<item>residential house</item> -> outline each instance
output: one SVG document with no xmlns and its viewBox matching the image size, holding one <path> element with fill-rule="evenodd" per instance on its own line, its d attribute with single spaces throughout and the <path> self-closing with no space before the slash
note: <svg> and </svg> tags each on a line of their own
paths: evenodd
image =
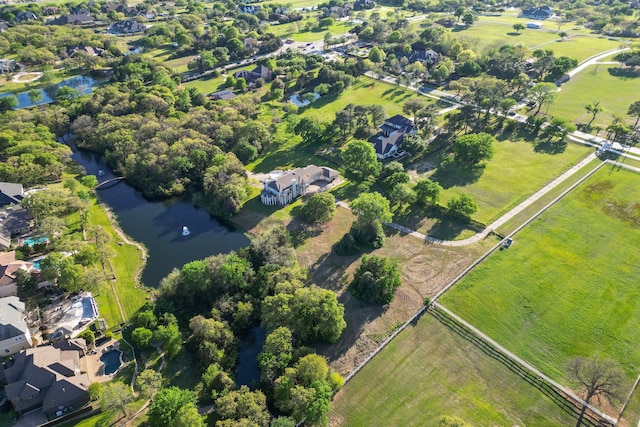
<svg viewBox="0 0 640 427">
<path fill-rule="evenodd" d="M 0 73 L 4 73 L 13 72 L 17 67 L 17 63 L 15 60 L 2 58 L 1 60 L 0 58 Z M 2 197 L 0 194 L 0 198 Z M 0 191 L 1 193 L 1 188 Z"/>
<path fill-rule="evenodd" d="M 5 182 L 0 182 L 0 208 L 8 205 L 17 204 L 24 198 L 24 189 L 22 184 L 13 183 Z"/>
<path fill-rule="evenodd" d="M 76 53 L 81 52 L 85 53 L 90 56 L 94 57 L 102 55 L 104 51 L 104 49 L 100 48 L 96 48 L 89 46 L 77 46 L 75 47 L 71 47 L 67 49 L 67 54 L 69 57 L 73 57 Z"/>
<path fill-rule="evenodd" d="M 354 10 L 357 10 L 372 9 L 376 6 L 374 0 L 356 0 L 354 4 Z"/>
<path fill-rule="evenodd" d="M 424 63 L 427 67 L 431 67 L 435 65 L 439 62 L 440 57 L 438 53 L 432 49 L 414 49 L 408 53 L 402 52 L 396 52 L 396 57 L 401 58 L 406 57 L 410 63 L 416 62 L 420 62 Z"/>
<path fill-rule="evenodd" d="M 8 398 L 17 413 L 22 414 L 35 410 L 41 410 L 48 419 L 54 419 L 78 408 L 89 401 L 88 389 L 90 382 L 88 375 L 81 372 L 79 352 L 74 350 L 64 350 L 51 346 L 44 346 L 25 350 L 14 356 L 13 363 L 4 370 L 7 384 L 5 388 Z"/>
<path fill-rule="evenodd" d="M 109 33 L 124 34 L 132 34 L 146 31 L 146 25 L 139 23 L 134 19 L 128 19 L 126 20 L 120 21 L 113 23 L 109 29 Z"/>
<path fill-rule="evenodd" d="M 7 231 L 4 227 L 0 227 L 0 250 L 6 250 L 10 248 L 11 246 L 11 236 L 8 230 Z"/>
<path fill-rule="evenodd" d="M 315 183 L 331 183 L 335 181 L 339 175 L 337 171 L 327 167 L 311 165 L 304 168 L 300 168 L 284 173 L 274 174 L 268 179 L 264 181 L 264 188 L 261 193 L 261 202 L 266 205 L 285 205 L 290 203 L 298 197 L 307 194 L 309 187 Z"/>
<path fill-rule="evenodd" d="M 231 89 L 226 89 L 213 93 L 209 94 L 209 98 L 213 100 L 229 100 L 235 98 L 236 96 Z"/>
<path fill-rule="evenodd" d="M 551 18 L 553 15 L 553 9 L 549 6 L 543 6 L 539 7 L 535 7 L 527 9 L 522 10 L 522 16 L 527 18 L 538 19 L 542 20 Z"/>
<path fill-rule="evenodd" d="M 248 5 L 241 5 L 243 6 L 239 6 L 239 8 L 242 13 L 253 14 L 257 14 L 260 10 L 260 6 Z"/>
<path fill-rule="evenodd" d="M 45 23 L 48 25 L 91 25 L 95 24 L 95 20 L 91 15 L 89 10 L 81 8 L 78 8 L 73 10 L 71 14 L 62 15 L 57 18 L 50 20 Z"/>
<path fill-rule="evenodd" d="M 251 71 L 245 70 L 235 72 L 232 76 L 236 79 L 240 78 L 244 78 L 249 85 L 254 84 L 257 79 L 261 78 L 267 81 L 271 81 L 273 78 L 273 72 L 267 67 L 263 65 L 258 65 L 255 69 Z"/>
<path fill-rule="evenodd" d="M 123 13 L 126 16 L 135 16 L 138 14 L 138 10 L 134 7 L 129 7 L 124 4 L 118 3 L 106 3 L 101 8 L 101 12 L 107 14 L 112 11 L 119 13 Z"/>
<path fill-rule="evenodd" d="M 64 339 L 60 340 L 53 344 L 54 347 L 64 351 L 70 351 L 68 350 L 77 351 L 81 357 L 85 356 L 88 353 L 87 348 L 87 344 L 84 338 L 76 338 L 70 339 L 67 337 Z"/>
<path fill-rule="evenodd" d="M 32 347 L 32 341 L 27 324 L 27 314 L 24 303 L 16 296 L 0 297 L 0 358 L 11 356 L 21 351 Z"/>
<path fill-rule="evenodd" d="M 4 297 L 15 296 L 17 295 L 17 290 L 16 275 L 19 270 L 31 272 L 33 268 L 33 263 L 21 260 L 17 260 L 15 256 L 15 251 L 11 251 L 9 252 L 4 252 L 0 253 L 0 298 Z"/>
<path fill-rule="evenodd" d="M 22 23 L 34 20 L 38 20 L 39 18 L 34 12 L 30 11 L 24 11 L 15 15 L 14 20 L 17 23 Z"/>
<path fill-rule="evenodd" d="M 243 42 L 244 48 L 251 49 L 255 49 L 259 47 L 260 43 L 260 41 L 254 38 L 244 38 Z"/>
<path fill-rule="evenodd" d="M 0 228 L 1 228 L 9 232 L 10 236 L 15 237 L 25 234 L 32 230 L 34 225 L 33 218 L 28 210 L 18 206 L 10 206 L 0 210 Z"/>
<path fill-rule="evenodd" d="M 42 14 L 45 16 L 52 16 L 57 14 L 60 12 L 60 8 L 57 6 L 47 6 L 42 8 Z"/>
<path fill-rule="evenodd" d="M 417 130 L 413 124 L 412 120 L 400 115 L 396 115 L 388 119 L 380 126 L 380 130 L 377 135 L 373 136 L 370 140 L 375 149 L 378 159 L 385 159 L 390 157 L 397 153 L 402 144 L 403 137 L 408 134 L 417 134 Z"/>
<path fill-rule="evenodd" d="M 325 10 L 325 16 L 329 16 L 334 17 L 341 18 L 348 15 L 347 9 L 346 11 L 345 8 L 338 6 L 332 6 L 326 9 Z"/>
</svg>

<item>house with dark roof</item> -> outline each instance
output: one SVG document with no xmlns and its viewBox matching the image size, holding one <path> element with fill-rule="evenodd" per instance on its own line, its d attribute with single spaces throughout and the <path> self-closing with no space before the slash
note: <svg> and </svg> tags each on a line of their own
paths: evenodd
<svg viewBox="0 0 640 427">
<path fill-rule="evenodd" d="M 553 9 L 549 6 L 543 6 L 539 7 L 535 7 L 527 9 L 522 10 L 522 16 L 527 18 L 538 19 L 542 20 L 551 18 L 553 15 Z"/>
<path fill-rule="evenodd" d="M 34 20 L 38 20 L 39 18 L 34 12 L 30 11 L 24 11 L 15 15 L 14 20 L 17 23 L 22 23 Z"/>
<path fill-rule="evenodd" d="M 13 237 L 28 233 L 34 227 L 33 218 L 29 211 L 19 206 L 11 206 L 4 209 L 0 210 L 0 228 L 5 229 Z"/>
<path fill-rule="evenodd" d="M 57 14 L 61 11 L 60 10 L 58 6 L 47 6 L 42 8 L 42 12 L 44 16 L 52 16 Z"/>
<path fill-rule="evenodd" d="M 406 57 L 410 63 L 416 62 L 420 62 L 424 63 L 427 67 L 431 67 L 437 64 L 440 60 L 440 56 L 437 52 L 432 49 L 414 49 L 407 53 L 400 51 L 396 52 L 396 57 L 401 58 Z"/>
<path fill-rule="evenodd" d="M 0 208 L 9 205 L 18 204 L 24 197 L 24 189 L 22 184 L 5 182 L 0 182 Z"/>
<path fill-rule="evenodd" d="M 0 298 L 2 297 L 17 296 L 17 289 L 16 276 L 19 270 L 31 272 L 33 268 L 33 263 L 26 261 L 16 259 L 15 251 L 8 252 L 4 252 L 0 253 Z"/>
<path fill-rule="evenodd" d="M 74 46 L 76 47 L 71 47 L 67 49 L 67 55 L 70 57 L 74 57 L 78 52 L 86 54 L 93 57 L 100 56 L 105 50 L 101 48 L 96 48 L 89 46 Z"/>
<path fill-rule="evenodd" d="M 354 10 L 357 10 L 372 9 L 376 6 L 374 0 L 356 0 L 354 4 Z"/>
<path fill-rule="evenodd" d="M 15 60 L 2 58 L 1 60 L 0 58 L 0 73 L 5 73 L 14 71 L 17 67 L 17 63 Z"/>
<path fill-rule="evenodd" d="M 4 369 L 5 377 L 7 384 L 5 388 L 8 398 L 17 413 L 21 414 L 40 409 L 49 420 L 59 417 L 78 408 L 90 400 L 88 390 L 90 383 L 88 375 L 81 372 L 80 361 L 80 354 L 74 350 L 64 350 L 51 346 L 44 346 L 24 350 L 15 356 L 12 363 Z"/>
<path fill-rule="evenodd" d="M 122 13 L 126 16 L 134 16 L 138 14 L 138 10 L 134 7 L 130 7 L 125 5 L 121 3 L 106 3 L 101 8 L 101 12 L 107 14 L 112 11 L 114 11 L 118 13 Z"/>
<path fill-rule="evenodd" d="M 270 174 L 270 178 L 264 181 L 264 188 L 261 193 L 261 202 L 266 205 L 287 205 L 300 196 L 307 194 L 311 185 L 318 184 L 329 184 L 335 181 L 339 176 L 338 172 L 330 168 L 323 166 L 320 167 L 313 165 L 308 166 L 283 173 L 274 173 Z"/>
<path fill-rule="evenodd" d="M 271 81 L 273 78 L 273 72 L 267 67 L 263 65 L 260 65 L 251 71 L 245 70 L 235 72 L 233 75 L 235 79 L 244 78 L 249 85 L 254 84 L 257 79 L 261 78 L 267 81 Z"/>
<path fill-rule="evenodd" d="M 259 5 L 241 5 L 243 6 L 239 6 L 241 13 L 253 14 L 257 14 L 260 10 L 261 9 Z"/>
<path fill-rule="evenodd" d="M 215 100 L 229 100 L 235 98 L 236 96 L 232 90 L 230 89 L 225 89 L 220 91 L 212 93 L 209 96 L 210 99 Z"/>
<path fill-rule="evenodd" d="M 53 344 L 54 347 L 64 351 L 68 351 L 70 350 L 79 352 L 80 357 L 84 357 L 88 352 L 86 340 L 82 338 L 76 338 L 70 339 L 69 336 L 65 336 L 64 339 L 59 340 Z"/>
<path fill-rule="evenodd" d="M 62 15 L 57 18 L 50 20 L 45 23 L 48 25 L 91 25 L 95 24 L 95 20 L 91 15 L 89 10 L 80 8 L 73 10 L 71 14 Z"/>
<path fill-rule="evenodd" d="M 134 19 L 128 19 L 126 20 L 120 21 L 113 23 L 109 29 L 109 33 L 122 34 L 133 34 L 147 31 L 146 30 L 146 25 L 139 23 Z"/>
<path fill-rule="evenodd" d="M 8 297 L 0 298 L 0 358 L 11 356 L 21 351 L 32 347 L 32 341 L 27 324 L 27 314 L 24 303 L 16 296 L 10 296 Z"/>
<path fill-rule="evenodd" d="M 401 115 L 396 115 L 387 119 L 380 127 L 380 131 L 369 140 L 374 146 L 378 159 L 385 159 L 390 157 L 400 149 L 404 136 L 408 134 L 417 134 L 417 130 L 411 120 Z"/>
</svg>

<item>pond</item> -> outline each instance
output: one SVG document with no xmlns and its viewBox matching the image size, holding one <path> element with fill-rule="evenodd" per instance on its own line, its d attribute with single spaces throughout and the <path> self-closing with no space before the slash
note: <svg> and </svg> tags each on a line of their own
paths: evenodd
<svg viewBox="0 0 640 427">
<path fill-rule="evenodd" d="M 65 80 L 57 84 L 39 90 L 43 99 L 34 104 L 29 98 L 28 91 L 17 93 L 19 94 L 7 93 L 0 93 L 0 98 L 12 95 L 17 97 L 18 101 L 18 105 L 17 108 L 25 108 L 37 105 L 47 104 L 54 101 L 58 88 L 64 86 L 68 86 L 76 90 L 82 94 L 86 94 L 91 93 L 94 87 L 108 80 L 104 78 L 97 79 L 90 76 L 77 76 Z"/>
<path fill-rule="evenodd" d="M 147 201 L 141 193 L 124 181 L 120 181 L 114 185 L 108 184 L 97 191 L 107 205 L 111 208 L 124 232 L 138 242 L 142 243 L 148 250 L 148 259 L 142 275 L 142 282 L 148 287 L 158 287 L 161 280 L 175 268 L 179 268 L 186 263 L 222 253 L 227 253 L 248 246 L 250 241 L 243 233 L 223 224 L 211 216 L 205 209 L 201 209 L 188 202 L 180 200 L 158 201 Z M 101 182 L 114 178 L 114 174 L 100 156 L 73 148 L 72 159 L 84 167 L 89 174 L 98 176 L 98 171 L 103 170 L 104 174 L 97 179 Z M 182 235 L 185 225 L 189 230 L 188 235 Z"/>
<path fill-rule="evenodd" d="M 252 328 L 249 334 L 240 340 L 239 345 L 239 352 L 238 363 L 235 376 L 237 386 L 246 385 L 253 389 L 257 386 L 260 378 L 260 372 L 257 359 L 258 354 L 262 351 L 265 338 L 265 330 L 257 326 Z"/>
</svg>

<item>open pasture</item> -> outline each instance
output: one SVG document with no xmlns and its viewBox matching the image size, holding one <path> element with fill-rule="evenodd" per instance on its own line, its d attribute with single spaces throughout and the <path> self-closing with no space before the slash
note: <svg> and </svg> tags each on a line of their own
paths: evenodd
<svg viewBox="0 0 640 427">
<path fill-rule="evenodd" d="M 627 377 L 624 386 L 629 389 L 638 373 L 640 362 L 640 349 L 637 344 L 640 327 L 640 290 L 637 285 L 637 278 L 640 273 L 640 199 L 636 190 L 640 182 L 640 174 L 606 165 L 515 236 L 511 248 L 493 254 L 458 283 L 440 299 L 442 303 L 505 347 L 558 381 L 566 383 L 565 365 L 571 357 L 593 355 L 615 359 L 622 365 Z"/>
</svg>

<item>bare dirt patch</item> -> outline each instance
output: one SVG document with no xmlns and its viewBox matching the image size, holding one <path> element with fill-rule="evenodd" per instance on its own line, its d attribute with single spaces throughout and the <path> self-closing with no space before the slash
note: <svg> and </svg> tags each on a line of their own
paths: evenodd
<svg viewBox="0 0 640 427">
<path fill-rule="evenodd" d="M 436 169 L 437 164 L 432 162 L 426 161 L 422 161 L 410 166 L 407 170 L 407 172 L 412 180 L 415 180 L 423 177 L 423 175 L 428 173 Z"/>
</svg>

